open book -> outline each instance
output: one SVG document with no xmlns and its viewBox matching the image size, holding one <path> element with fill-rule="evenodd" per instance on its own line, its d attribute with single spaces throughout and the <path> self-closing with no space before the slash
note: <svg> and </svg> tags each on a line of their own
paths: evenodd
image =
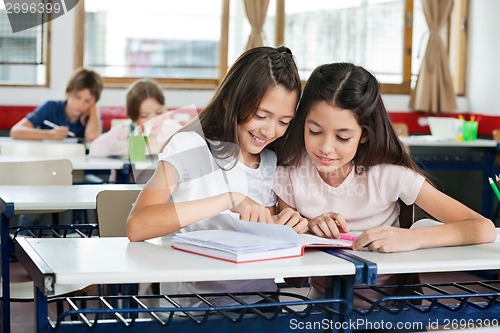
<svg viewBox="0 0 500 333">
<path fill-rule="evenodd" d="M 179 250 L 223 260 L 238 263 L 250 262 L 283 258 L 302 256 L 306 247 L 329 247 L 348 248 L 352 247 L 352 241 L 341 239 L 329 239 L 307 234 L 298 234 L 289 226 L 241 221 L 227 214 L 221 214 L 215 217 L 218 223 L 229 225 L 232 230 L 203 230 L 179 233 L 174 236 L 172 242 L 172 247 Z"/>
</svg>

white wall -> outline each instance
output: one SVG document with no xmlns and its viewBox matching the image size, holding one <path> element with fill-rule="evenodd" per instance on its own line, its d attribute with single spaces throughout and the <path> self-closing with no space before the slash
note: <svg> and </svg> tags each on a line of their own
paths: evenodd
<svg viewBox="0 0 500 333">
<path fill-rule="evenodd" d="M 500 37 L 497 35 L 500 30 L 500 21 L 498 17 L 500 13 L 500 1 L 496 0 L 470 0 L 470 8 L 469 33 L 468 56 L 467 87 L 467 95 L 472 110 L 477 113 L 500 115 L 500 86 L 499 82 L 500 72 Z"/>
<path fill-rule="evenodd" d="M 477 113 L 500 114 L 500 104 L 496 97 L 500 94 L 496 78 L 500 73 L 500 43 L 488 40 L 486 36 L 491 36 L 493 32 L 500 31 L 500 22 L 495 15 L 500 12 L 500 0 L 471 0 L 471 8 L 469 22 L 468 82 L 467 89 L 467 96 L 458 98 L 458 112 L 472 111 Z M 63 99 L 66 83 L 73 69 L 74 37 L 74 10 L 52 21 L 52 43 L 50 83 L 50 88 L 0 88 L 0 105 L 37 105 L 49 99 Z M 199 108 L 206 105 L 213 93 L 211 90 L 180 90 L 166 89 L 165 93 L 168 107 L 179 107 L 194 104 Z M 124 105 L 125 99 L 125 89 L 111 88 L 106 88 L 103 92 L 99 105 L 106 106 L 117 106 Z M 384 95 L 384 100 L 389 111 L 408 111 L 409 95 Z"/>
</svg>

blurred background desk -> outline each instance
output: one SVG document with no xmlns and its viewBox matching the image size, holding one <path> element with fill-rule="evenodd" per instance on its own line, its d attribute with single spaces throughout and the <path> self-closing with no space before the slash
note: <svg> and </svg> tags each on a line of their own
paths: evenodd
<svg viewBox="0 0 500 333">
<path fill-rule="evenodd" d="M 497 142 L 493 140 L 481 139 L 466 142 L 452 141 L 437 141 L 428 136 L 412 136 L 405 138 L 401 137 L 400 140 L 408 147 L 415 161 L 431 176 L 431 180 L 439 189 L 470 207 L 485 216 L 494 220 L 494 208 L 497 203 L 488 181 L 488 177 L 494 177 L 495 167 L 495 157 L 497 153 Z"/>
<path fill-rule="evenodd" d="M 96 198 L 97 194 L 104 190 L 136 190 L 141 188 L 134 184 L 125 185 L 113 184 L 105 184 L 103 185 L 64 185 L 44 186 L 24 185 L 0 186 L 1 234 L 1 271 L 3 295 L 2 300 L 2 304 L 3 332 L 9 332 L 10 324 L 10 304 L 9 297 L 10 293 L 9 286 L 10 281 L 9 256 L 10 252 L 9 225 L 10 218 L 17 214 L 27 214 L 33 212 L 84 209 L 96 209 Z"/>
<path fill-rule="evenodd" d="M 92 157 L 88 155 L 62 156 L 32 155 L 27 156 L 25 155 L 0 155 L 0 163 L 5 162 L 28 162 L 50 160 L 57 160 L 62 158 L 67 159 L 71 162 L 74 171 L 80 171 L 84 173 L 105 173 L 106 178 L 111 170 L 117 170 L 120 177 L 117 178 L 117 183 L 129 183 L 130 165 L 128 161 L 116 158 L 100 157 Z M 75 176 L 75 183 L 80 183 L 83 181 L 79 181 Z"/>
</svg>

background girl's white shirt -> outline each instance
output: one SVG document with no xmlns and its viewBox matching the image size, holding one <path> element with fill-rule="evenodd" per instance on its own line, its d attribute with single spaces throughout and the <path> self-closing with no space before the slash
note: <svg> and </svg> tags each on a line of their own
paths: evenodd
<svg viewBox="0 0 500 333">
<path fill-rule="evenodd" d="M 91 143 L 89 150 L 89 155 L 95 157 L 122 156 L 128 156 L 128 137 L 131 133 L 131 128 L 129 124 L 121 124 L 112 127 L 108 132 L 104 133 Z M 168 139 L 182 126 L 175 121 L 167 118 L 162 121 L 159 126 L 153 126 L 148 137 L 148 154 L 158 154 Z"/>
</svg>

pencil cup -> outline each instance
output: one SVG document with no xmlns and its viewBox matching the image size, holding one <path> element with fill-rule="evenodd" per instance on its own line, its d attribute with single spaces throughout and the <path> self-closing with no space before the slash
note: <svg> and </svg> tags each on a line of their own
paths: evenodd
<svg viewBox="0 0 500 333">
<path fill-rule="evenodd" d="M 146 143 L 147 137 L 142 135 L 137 135 L 139 136 L 129 136 L 128 138 L 129 158 L 131 162 L 138 162 L 145 161 L 146 157 Z"/>
<path fill-rule="evenodd" d="M 478 122 L 476 121 L 464 121 L 463 124 L 463 140 L 466 141 L 473 141 L 477 139 L 478 127 Z"/>
</svg>

